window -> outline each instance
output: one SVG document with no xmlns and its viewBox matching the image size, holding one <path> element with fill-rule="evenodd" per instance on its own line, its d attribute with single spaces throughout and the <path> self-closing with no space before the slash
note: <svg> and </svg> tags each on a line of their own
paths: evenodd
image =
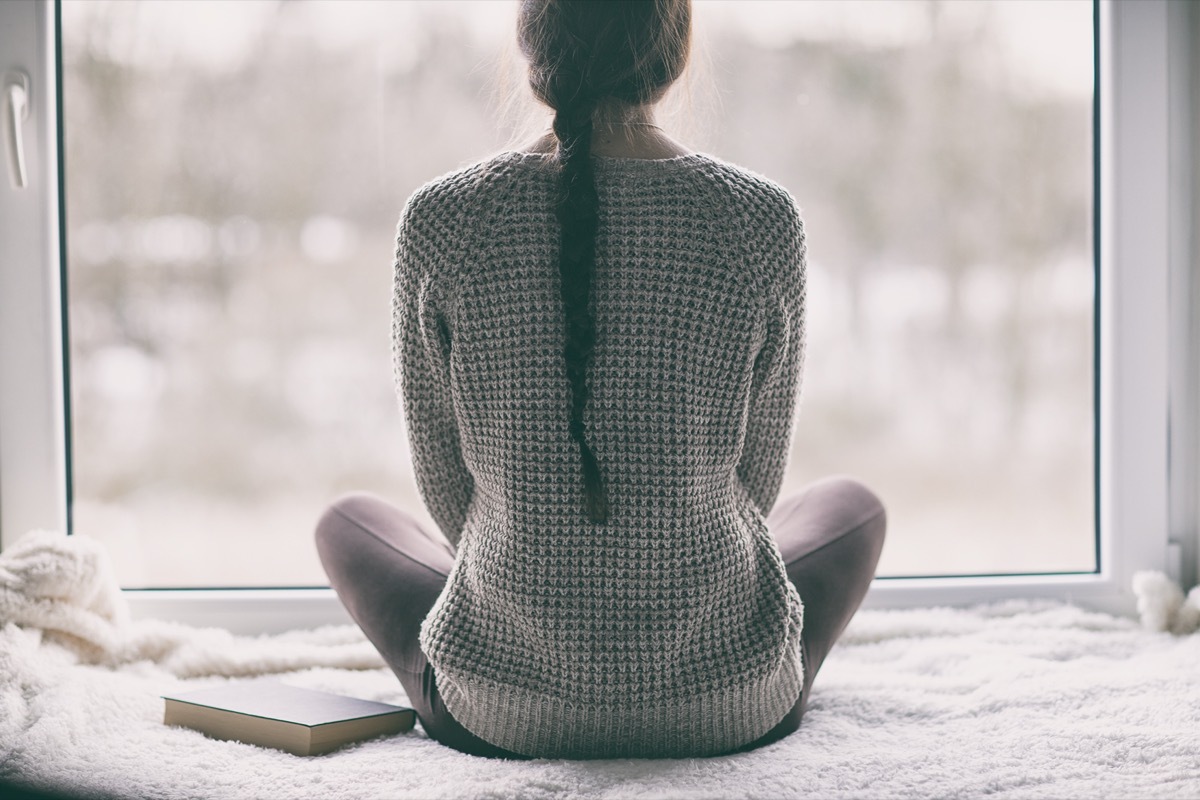
<svg viewBox="0 0 1200 800">
<path fill-rule="evenodd" d="M 717 129 L 718 152 L 785 182 L 806 209 L 810 241 L 809 358 L 786 492 L 829 472 L 850 472 L 878 490 L 889 508 L 889 539 L 878 571 L 881 576 L 1090 572 L 1098 568 L 1094 516 L 1092 156 L 1093 24 L 1091 3 L 1001 3 L 765 4 L 703 7 L 730 14 L 718 30 L 731 33 L 712 41 L 726 101 Z"/>
<path fill-rule="evenodd" d="M 856 472 L 878 488 L 891 508 L 892 534 L 881 568 L 882 576 L 989 576 L 878 581 L 871 601 L 893 603 L 1037 593 L 1121 599 L 1130 570 L 1165 560 L 1165 324 L 1166 234 L 1125 219 L 1146 209 L 1106 195 L 1099 320 L 1094 313 L 1093 162 L 1102 164 L 1101 186 L 1140 185 L 1166 204 L 1166 164 L 1152 157 L 1166 103 L 1166 59 L 1137 59 L 1167 33 L 1163 14 L 1105 6 L 1100 59 L 1117 111 L 1099 99 L 1113 125 L 1094 159 L 1091 4 L 1054 4 L 1056 22 L 1030 26 L 1012 16 L 1040 9 L 1027 4 L 740 4 L 736 13 L 716 2 L 696 4 L 698 43 L 717 91 L 680 104 L 689 143 L 780 179 L 804 205 L 810 232 L 810 355 L 794 453 L 783 492 L 829 471 Z M 387 349 L 390 240 L 402 201 L 420 182 L 511 143 L 480 99 L 506 37 L 505 4 L 368 4 L 200 4 L 68 3 L 61 5 L 75 522 L 77 530 L 107 537 L 126 587 L 304 586 L 322 583 L 308 534 L 322 505 L 340 489 L 373 488 L 424 516 L 407 464 Z M 15 455 L 0 448 L 2 535 L 62 508 L 60 464 L 41 468 L 39 511 L 10 511 Z M 48 271 L 16 277 L 3 277 L 25 296 L 59 297 Z M 0 434 L 15 429 L 37 391 L 16 400 L 4 380 Z M 1097 564 L 1094 510 L 1096 441 L 1100 442 L 1102 554 Z M 37 10 L 49 76 L 53 74 L 51 8 Z M 52 410 L 28 437 L 64 436 Z M 1008 32 L 1049 31 L 1051 48 Z M 43 367 L 42 397 L 54 395 L 54 370 Z M 53 363 L 54 331 L 44 331 L 41 354 Z M 41 265 L 59 263 L 45 234 Z M 55 194 L 50 174 L 40 204 L 49 211 Z M 1162 97 L 1128 89 L 1162 82 Z M 332 598 L 318 591 L 300 594 L 317 606 Z M 1092 418 L 1098 376 L 1101 417 Z M 231 565 L 232 541 L 246 554 Z M 47 115 L 46 142 L 58 125 Z"/>
</svg>

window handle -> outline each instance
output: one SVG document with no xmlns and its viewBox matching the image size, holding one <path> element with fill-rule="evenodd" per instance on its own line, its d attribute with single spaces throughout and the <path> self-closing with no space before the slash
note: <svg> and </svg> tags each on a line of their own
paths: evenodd
<svg viewBox="0 0 1200 800">
<path fill-rule="evenodd" d="M 29 112 L 28 102 L 29 84 L 29 77 L 23 72 L 13 71 L 5 74 L 4 83 L 4 128 L 8 163 L 11 182 L 15 190 L 27 187 L 27 178 L 22 128 L 22 123 L 28 118 Z"/>
</svg>

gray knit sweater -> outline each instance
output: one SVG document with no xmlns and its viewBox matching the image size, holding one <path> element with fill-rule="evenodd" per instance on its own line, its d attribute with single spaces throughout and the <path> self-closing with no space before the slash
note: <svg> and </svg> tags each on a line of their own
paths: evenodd
<svg viewBox="0 0 1200 800">
<path fill-rule="evenodd" d="M 763 517 L 776 500 L 788 455 L 804 350 L 805 236 L 795 202 L 778 184 L 702 153 L 660 160 L 594 158 L 600 212 L 593 294 L 597 334 L 584 427 L 609 489 L 609 523 L 594 525 L 585 517 L 579 453 L 568 432 L 570 389 L 564 366 L 553 165 L 539 155 L 507 152 L 433 180 L 412 194 L 398 229 L 393 325 L 395 364 L 418 486 L 431 515 L 458 552 L 446 586 L 421 627 L 420 644 L 433 666 L 446 707 L 461 724 L 482 739 L 519 754 L 551 758 L 686 757 L 722 753 L 762 736 L 785 716 L 800 694 L 802 605 Z"/>
</svg>

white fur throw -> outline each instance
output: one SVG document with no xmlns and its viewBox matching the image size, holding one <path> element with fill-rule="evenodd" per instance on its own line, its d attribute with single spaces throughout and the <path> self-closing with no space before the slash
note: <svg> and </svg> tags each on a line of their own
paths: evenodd
<svg viewBox="0 0 1200 800">
<path fill-rule="evenodd" d="M 111 667 L 148 660 L 176 677 L 257 675 L 316 667 L 371 669 L 384 665 L 376 650 L 352 627 L 338 626 L 338 633 L 324 632 L 317 643 L 294 641 L 289 648 L 277 647 L 278 637 L 235 637 L 227 631 L 214 628 L 197 628 L 160 620 L 132 620 L 102 545 L 86 536 L 34 530 L 0 554 L 0 625 L 14 624 L 74 654 L 81 662 Z"/>
<path fill-rule="evenodd" d="M 1200 586 L 1193 587 L 1186 597 L 1178 585 L 1162 572 L 1152 571 L 1143 571 L 1134 574 L 1132 581 L 1133 590 L 1138 600 L 1138 610 L 1143 624 L 1147 629 L 1155 631 L 1169 631 L 1175 634 L 1189 634 L 1195 632 L 1200 625 Z"/>
<path fill-rule="evenodd" d="M 14 783 L 77 797 L 236 800 L 240 798 L 536 798 L 871 798 L 988 797 L 999 798 L 1200 798 L 1200 683 L 1193 678 L 1200 659 L 1200 636 L 1173 636 L 1125 619 L 1046 601 L 1011 601 L 973 608 L 859 612 L 825 664 L 800 731 L 751 753 L 707 759 L 507 762 L 464 755 L 430 740 L 421 729 L 368 741 L 313 759 L 205 737 L 191 730 L 163 727 L 160 693 L 214 685 L 229 676 L 278 672 L 290 684 L 407 705 L 402 688 L 352 625 L 253 638 L 153 621 L 129 621 L 98 547 L 88 539 L 36 533 L 0 556 L 0 798 Z M 1141 578 L 1153 624 L 1171 626 L 1187 605 L 1158 579 Z"/>
</svg>

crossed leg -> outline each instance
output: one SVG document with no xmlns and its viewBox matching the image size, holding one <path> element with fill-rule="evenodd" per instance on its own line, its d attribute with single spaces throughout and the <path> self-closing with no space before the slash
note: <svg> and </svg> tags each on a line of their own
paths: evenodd
<svg viewBox="0 0 1200 800">
<path fill-rule="evenodd" d="M 774 742 L 798 729 L 809 699 L 814 679 L 830 651 L 857 610 L 870 587 L 883 546 L 886 530 L 886 513 L 878 497 L 861 483 L 847 477 L 830 477 L 811 484 L 777 504 L 766 520 L 780 548 L 789 580 L 796 586 L 804 606 L 804 622 L 800 648 L 805 673 L 801 695 L 789 713 L 769 733 L 734 752 L 743 752 Z"/>
<path fill-rule="evenodd" d="M 352 617 L 398 677 L 426 732 L 438 742 L 473 755 L 518 759 L 528 758 L 502 749 L 474 736 L 452 717 L 438 692 L 433 669 L 419 645 L 419 628 L 443 589 L 454 562 L 453 547 L 438 533 L 426 532 L 412 516 L 374 495 L 359 493 L 340 498 L 324 513 L 316 528 L 317 550 L 332 586 Z"/>
<path fill-rule="evenodd" d="M 429 736 L 444 744 L 472 755 L 518 759 L 529 757 L 503 750 L 475 736 L 455 720 L 442 702 L 431 665 L 418 645 L 419 627 L 440 595 L 454 562 L 453 548 L 438 532 L 427 532 L 409 514 L 373 495 L 361 493 L 342 497 L 328 509 L 317 524 L 316 537 L 317 550 L 332 585 L 347 610 L 398 677 Z M 776 505 L 767 522 L 779 545 L 788 574 L 806 606 L 801 646 L 805 675 L 802 693 L 790 713 L 765 735 L 733 752 L 744 752 L 777 740 L 798 729 L 817 671 L 863 599 L 873 577 L 884 540 L 886 521 L 883 506 L 875 495 L 858 482 L 845 478 L 831 478 L 816 482 Z"/>
</svg>

